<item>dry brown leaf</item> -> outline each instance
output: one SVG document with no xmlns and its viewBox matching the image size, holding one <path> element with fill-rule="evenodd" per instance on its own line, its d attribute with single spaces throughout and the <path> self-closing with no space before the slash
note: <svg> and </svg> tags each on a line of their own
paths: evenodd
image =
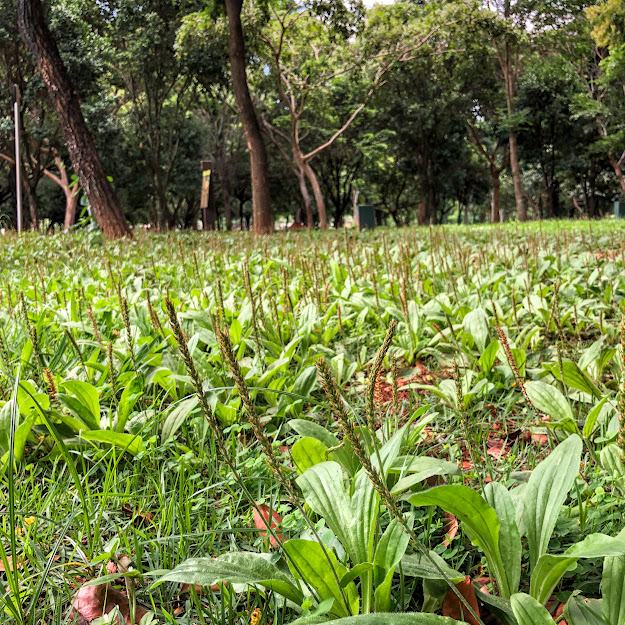
<svg viewBox="0 0 625 625">
<path fill-rule="evenodd" d="M 12 561 L 12 556 L 8 555 L 7 558 L 9 566 L 9 570 L 11 573 L 14 569 L 14 567 Z M 5 569 L 4 563 L 0 558 L 0 572 L 6 572 Z M 20 560 L 17 565 L 17 569 L 21 570 L 23 568 L 23 564 Z"/>
<path fill-rule="evenodd" d="M 444 511 L 443 515 L 445 519 L 443 526 L 445 532 L 446 538 L 443 542 L 443 545 L 447 547 L 450 545 L 451 540 L 457 535 L 458 529 L 458 522 L 456 518 L 453 514 Z"/>
<path fill-rule="evenodd" d="M 77 625 L 90 625 L 92 621 L 109 613 L 117 606 L 124 620 L 122 624 L 116 617 L 116 625 L 131 625 L 131 609 L 128 598 L 125 594 L 108 584 L 102 584 L 95 586 L 82 586 L 73 599 L 70 618 L 78 618 Z M 135 624 L 139 622 L 147 612 L 138 605 L 135 610 L 134 619 Z"/>
<path fill-rule="evenodd" d="M 443 604 L 443 615 L 453 618 L 460 621 L 465 621 L 470 625 L 478 625 L 478 621 L 471 615 L 467 613 L 467 609 L 454 592 L 450 589 L 445 598 Z M 477 616 L 479 617 L 479 608 L 473 584 L 470 576 L 466 576 L 465 580 L 455 585 L 460 593 L 466 600 Z"/>
<path fill-rule="evenodd" d="M 267 533 L 270 510 L 266 504 L 257 504 L 258 510 L 254 508 L 253 512 L 254 521 L 255 527 L 262 531 L 259 532 L 262 537 L 266 537 Z M 272 513 L 271 529 L 275 529 L 282 521 L 282 517 L 274 510 Z M 275 536 L 271 535 L 270 538 L 270 544 L 273 548 L 278 546 L 278 541 Z M 280 531 L 276 530 L 276 534 L 280 541 L 283 541 L 283 537 Z"/>
</svg>

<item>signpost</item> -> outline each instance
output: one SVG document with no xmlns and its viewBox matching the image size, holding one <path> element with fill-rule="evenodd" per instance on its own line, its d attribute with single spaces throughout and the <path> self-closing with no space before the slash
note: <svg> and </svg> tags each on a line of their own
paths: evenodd
<svg viewBox="0 0 625 625">
<path fill-rule="evenodd" d="M 202 221 L 204 230 L 215 230 L 216 220 L 213 186 L 211 182 L 212 166 L 212 162 L 208 161 L 201 161 L 202 182 L 200 206 L 202 211 Z"/>
<path fill-rule="evenodd" d="M 20 234 L 22 230 L 22 217 L 21 194 L 21 168 L 20 145 L 20 139 L 19 106 L 19 93 L 17 85 L 14 85 L 14 111 L 15 133 L 15 160 L 16 182 L 17 216 L 17 230 Z"/>
</svg>

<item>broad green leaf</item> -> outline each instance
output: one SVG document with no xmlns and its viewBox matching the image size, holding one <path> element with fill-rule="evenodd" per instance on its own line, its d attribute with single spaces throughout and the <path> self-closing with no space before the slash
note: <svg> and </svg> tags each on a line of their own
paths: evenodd
<svg viewBox="0 0 625 625">
<path fill-rule="evenodd" d="M 605 620 L 610 625 L 625 625 L 625 556 L 616 554 L 606 557 L 604 561 L 602 581 L 602 592 L 603 600 L 602 613 Z M 625 529 L 616 537 L 625 542 Z"/>
<path fill-rule="evenodd" d="M 238 319 L 234 318 L 232 322 L 229 329 L 230 338 L 233 345 L 237 345 L 240 343 L 243 333 L 241 324 Z"/>
<path fill-rule="evenodd" d="M 451 568 L 444 559 L 433 551 L 429 551 L 427 555 L 418 553 L 406 555 L 402 558 L 401 563 L 403 573 L 407 576 L 434 580 L 447 579 L 455 584 L 464 580 L 465 575 Z"/>
<path fill-rule="evenodd" d="M 208 587 L 220 582 L 224 582 L 244 584 L 257 584 L 275 592 L 301 606 L 304 597 L 294 580 L 260 554 L 245 552 L 231 552 L 215 558 L 204 558 L 188 559 L 157 580 L 154 585 L 169 581 Z"/>
<path fill-rule="evenodd" d="M 419 613 L 377 613 L 375 614 L 366 614 L 334 620 L 330 620 L 325 617 L 306 617 L 296 620 L 290 625 L 319 625 L 330 622 L 334 625 L 464 625 L 464 624 L 451 618 L 439 616 L 433 614 Z"/>
<path fill-rule="evenodd" d="M 523 514 L 530 555 L 530 568 L 532 571 L 541 556 L 546 553 L 560 510 L 579 472 L 581 455 L 583 446 L 581 438 L 576 435 L 572 435 L 556 447 L 545 460 L 538 464 L 532 472 L 526 485 L 523 495 Z"/>
<path fill-rule="evenodd" d="M 479 494 L 470 488 L 463 485 L 442 485 L 414 495 L 409 500 L 414 506 L 437 505 L 456 516 L 466 534 L 473 543 L 484 551 L 492 574 L 496 579 L 502 597 L 510 597 L 508 581 L 504 570 L 499 547 L 499 540 L 500 524 L 495 511 Z"/>
<path fill-rule="evenodd" d="M 12 413 L 12 401 L 6 401 L 4 405 L 0 410 L 0 450 L 4 453 L 9 451 L 10 443 L 11 413 Z"/>
<path fill-rule="evenodd" d="M 548 611 L 534 598 L 524 593 L 518 593 L 511 596 L 511 607 L 519 625 L 553 625 L 554 621 Z"/>
<path fill-rule="evenodd" d="M 37 418 L 37 414 L 33 414 L 26 418 L 16 429 L 14 437 L 14 454 L 15 462 L 17 463 L 21 462 L 28 437 Z M 1 459 L 2 465 L 8 462 L 9 458 L 8 441 L 7 444 L 7 448 Z M 11 402 L 7 402 L 7 406 L 11 404 Z"/>
<path fill-rule="evenodd" d="M 143 386 L 140 379 L 138 377 L 134 377 L 124 389 L 121 395 L 117 416 L 116 432 L 123 432 L 127 420 L 134 406 L 143 393 Z"/>
<path fill-rule="evenodd" d="M 175 434 L 187 418 L 195 409 L 198 405 L 198 399 L 196 395 L 193 396 L 181 401 L 174 405 L 173 409 L 168 414 L 163 424 L 162 431 L 162 437 L 164 441 L 167 441 L 174 437 Z"/>
<path fill-rule="evenodd" d="M 314 389 L 317 383 L 318 373 L 316 366 L 313 365 L 304 369 L 299 375 L 295 381 L 291 390 L 293 393 L 304 396 L 308 396 Z"/>
<path fill-rule="evenodd" d="M 332 460 L 313 465 L 295 480 L 301 489 L 306 502 L 314 512 L 323 518 L 326 524 L 332 531 L 348 553 L 355 564 L 365 561 L 355 557 L 354 549 L 350 526 L 354 519 L 355 512 L 352 507 L 350 498 L 345 489 L 345 479 L 340 465 Z"/>
<path fill-rule="evenodd" d="M 466 314 L 463 320 L 463 325 L 466 331 L 470 333 L 473 337 L 476 345 L 480 352 L 484 351 L 488 337 L 488 317 L 482 308 L 478 308 Z"/>
<path fill-rule="evenodd" d="M 600 451 L 600 460 L 603 468 L 614 481 L 614 484 L 621 493 L 621 495 L 625 496 L 625 464 L 622 458 L 620 449 L 618 445 L 614 443 L 607 445 Z"/>
<path fill-rule="evenodd" d="M 108 430 L 96 430 L 94 431 L 85 431 L 80 433 L 80 438 L 91 441 L 109 444 L 127 451 L 134 456 L 144 450 L 142 439 L 139 436 L 126 433 L 121 433 Z"/>
<path fill-rule="evenodd" d="M 334 603 L 331 612 L 337 616 L 346 616 L 359 613 L 359 596 L 355 584 L 351 582 L 347 584 L 345 588 L 341 588 L 340 581 L 347 572 L 347 568 L 340 564 L 332 552 L 328 549 L 324 552 L 319 542 L 297 539 L 287 541 L 284 545 L 285 551 L 289 558 L 289 564 L 294 575 L 301 576 L 317 593 L 320 599 L 324 600 L 333 597 Z"/>
<path fill-rule="evenodd" d="M 288 422 L 290 427 L 296 432 L 302 436 L 311 437 L 315 438 L 325 444 L 328 448 L 337 446 L 340 444 L 340 440 L 326 428 L 312 421 L 301 419 L 293 419 Z"/>
<path fill-rule="evenodd" d="M 495 339 L 494 341 L 493 339 L 482 353 L 479 359 L 479 364 L 485 374 L 491 371 L 497 359 L 498 350 L 500 346 L 498 341 Z"/>
<path fill-rule="evenodd" d="M 578 361 L 578 366 L 580 370 L 585 371 L 591 363 L 595 361 L 601 354 L 602 349 L 605 341 L 605 337 L 601 337 L 584 350 L 581 355 Z"/>
<path fill-rule="evenodd" d="M 239 412 L 235 406 L 225 405 L 220 402 L 216 402 L 214 408 L 214 412 L 221 424 L 227 427 L 231 426 L 238 422 Z"/>
<path fill-rule="evenodd" d="M 581 370 L 577 364 L 570 360 L 563 360 L 562 365 L 562 376 L 558 365 L 551 366 L 551 370 L 554 376 L 559 380 L 563 377 L 566 385 L 574 389 L 584 392 L 597 398 L 601 398 L 601 393 L 592 381 L 588 374 Z"/>
<path fill-rule="evenodd" d="M 388 473 L 395 473 L 400 472 L 408 474 L 396 483 L 390 491 L 394 494 L 398 494 L 431 477 L 437 475 L 452 475 L 460 473 L 458 465 L 440 459 L 423 456 L 424 457 L 406 458 L 399 458 L 390 469 Z"/>
<path fill-rule="evenodd" d="M 588 415 L 584 424 L 583 429 L 583 434 L 584 438 L 590 438 L 591 435 L 595 427 L 598 418 L 604 406 L 608 400 L 608 398 L 604 397 L 594 406 Z"/>
<path fill-rule="evenodd" d="M 340 447 L 333 452 L 335 460 L 341 464 L 350 475 L 354 475 L 359 465 L 358 461 L 350 447 L 343 440 L 343 445 L 341 446 L 341 441 L 331 432 L 326 428 L 312 421 L 301 419 L 293 419 L 288 422 L 290 427 L 296 432 L 302 436 L 307 436 L 317 439 L 329 448 Z"/>
<path fill-rule="evenodd" d="M 298 473 L 302 474 L 308 469 L 315 465 L 328 460 L 327 455 L 328 447 L 320 441 L 311 437 L 303 437 L 296 441 L 292 448 L 291 453 L 293 461 Z"/>
<path fill-rule="evenodd" d="M 403 557 L 410 541 L 410 537 L 397 520 L 393 519 L 386 529 L 379 541 L 375 551 L 374 559 L 375 569 L 374 573 L 375 593 L 375 610 L 381 612 L 390 611 L 391 599 L 390 593 L 393 576 L 396 567 Z M 406 523 L 412 528 L 415 517 L 411 514 L 406 516 Z"/>
<path fill-rule="evenodd" d="M 582 541 L 573 545 L 562 554 L 542 554 L 531 573 L 530 594 L 542 604 L 547 602 L 556 586 L 565 572 L 571 568 L 580 558 L 598 558 L 613 555 L 620 556 L 625 555 L 625 540 L 610 537 L 600 533 L 596 533 L 587 537 Z"/>
<path fill-rule="evenodd" d="M 100 423 L 95 421 L 90 410 L 75 397 L 60 392 L 55 395 L 61 405 L 74 415 L 83 425 L 82 429 L 89 429 L 94 430 L 100 428 Z"/>
<path fill-rule="evenodd" d="M 258 379 L 255 384 L 255 386 L 262 387 L 267 387 L 272 377 L 279 372 L 287 368 L 290 361 L 290 358 L 282 358 L 273 362 Z"/>
<path fill-rule="evenodd" d="M 85 382 L 73 380 L 63 382 L 60 387 L 73 394 L 79 401 L 89 412 L 94 422 L 99 424 L 100 417 L 99 394 L 96 388 L 90 384 Z"/>
<path fill-rule="evenodd" d="M 350 525 L 350 534 L 353 547 L 353 563 L 367 562 L 372 560 L 375 529 L 379 508 L 380 497 L 367 473 L 361 468 L 355 479 L 351 501 L 353 514 Z M 372 454 L 371 461 L 374 468 L 378 470 L 381 477 L 385 481 L 389 469 L 395 462 L 399 454 L 409 427 L 406 425 L 396 432 L 385 444 Z"/>
<path fill-rule="evenodd" d="M 541 381 L 530 381 L 525 384 L 526 391 L 532 402 L 539 411 L 544 413 L 556 421 L 563 421 L 569 419 L 573 419 L 573 413 L 567 400 L 555 386 L 547 384 Z"/>
<path fill-rule="evenodd" d="M 485 604 L 492 613 L 505 625 L 518 625 L 517 619 L 515 617 L 510 603 L 510 599 L 504 599 L 494 594 L 490 594 L 480 590 L 479 586 L 475 583 L 474 583 L 477 599 L 478 597 L 479 602 Z"/>
<path fill-rule="evenodd" d="M 343 576 L 340 581 L 340 586 L 343 588 L 348 584 L 369 571 L 373 570 L 375 564 L 371 563 L 362 563 L 357 565 L 348 571 Z"/>
<path fill-rule="evenodd" d="M 521 576 L 522 547 L 520 533 L 516 521 L 516 512 L 514 503 L 507 489 L 501 484 L 497 482 L 491 482 L 484 487 L 484 497 L 486 501 L 495 511 L 500 522 L 499 541 L 499 547 L 503 564 L 503 568 L 508 581 L 508 588 L 512 595 L 518 590 Z"/>
<path fill-rule="evenodd" d="M 606 621 L 602 616 L 602 600 L 593 600 L 589 601 L 580 596 L 572 595 L 565 605 L 564 611 L 564 615 L 567 625 L 611 625 L 611 622 Z"/>
</svg>

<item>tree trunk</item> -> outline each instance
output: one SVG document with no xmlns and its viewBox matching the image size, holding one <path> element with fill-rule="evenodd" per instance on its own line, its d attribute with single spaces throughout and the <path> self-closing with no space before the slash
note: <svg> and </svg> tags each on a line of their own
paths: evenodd
<svg viewBox="0 0 625 625">
<path fill-rule="evenodd" d="M 500 169 L 491 164 L 491 173 L 493 188 L 493 192 L 491 212 L 491 223 L 498 223 L 501 221 L 500 208 Z"/>
<path fill-rule="evenodd" d="M 224 194 L 223 200 L 224 202 L 224 210 L 225 222 L 226 230 L 228 231 L 232 230 L 232 207 L 229 196 Z"/>
<path fill-rule="evenodd" d="M 30 227 L 32 231 L 37 230 L 38 224 L 38 212 L 36 192 L 36 187 L 38 182 L 35 178 L 34 185 L 29 182 L 24 175 L 24 184 L 23 186 L 25 191 L 29 209 L 30 222 Z"/>
<path fill-rule="evenodd" d="M 314 223 L 311 204 L 311 201 L 306 182 L 306 178 L 305 171 L 298 167 L 298 179 L 299 183 L 300 191 L 304 205 L 304 209 L 306 216 L 307 226 L 310 230 L 314 227 Z M 296 216 L 296 222 L 297 220 L 297 214 Z"/>
<path fill-rule="evenodd" d="M 314 171 L 308 162 L 305 162 L 305 173 L 311 185 L 317 208 L 319 217 L 319 224 L 320 230 L 324 231 L 328 229 L 326 210 L 323 196 L 319 182 Z"/>
<path fill-rule="evenodd" d="M 419 226 L 428 225 L 430 220 L 429 207 L 427 203 L 425 198 L 422 198 L 418 206 L 417 222 Z"/>
<path fill-rule="evenodd" d="M 509 134 L 509 152 L 510 164 L 513 178 L 516 204 L 517 217 L 517 221 L 522 222 L 527 221 L 527 210 L 524 202 L 520 168 L 518 159 L 517 140 L 516 132 L 511 131 Z"/>
<path fill-rule="evenodd" d="M 625 178 L 622 169 L 621 164 L 621 160 L 617 161 L 611 152 L 609 155 L 610 162 L 614 170 L 622 191 L 625 196 Z"/>
<path fill-rule="evenodd" d="M 76 190 L 76 186 L 72 184 L 72 186 L 64 190 L 66 201 L 66 205 L 64 223 L 64 229 L 68 230 L 75 222 L 79 196 Z"/>
<path fill-rule="evenodd" d="M 241 20 L 242 0 L 225 0 L 229 29 L 229 51 L 233 89 L 236 103 L 250 154 L 254 232 L 258 234 L 267 234 L 273 232 L 274 227 L 270 199 L 268 180 L 268 166 L 266 149 L 248 87 L 246 71 L 245 46 Z"/>
<path fill-rule="evenodd" d="M 96 150 L 95 144 L 84 119 L 77 96 L 74 91 L 56 44 L 46 24 L 41 0 L 17 0 L 18 21 L 19 29 L 27 47 L 34 57 L 56 111 L 74 169 L 86 194 L 97 222 L 107 238 L 114 238 L 132 235 L 112 185 L 107 178 Z"/>
</svg>

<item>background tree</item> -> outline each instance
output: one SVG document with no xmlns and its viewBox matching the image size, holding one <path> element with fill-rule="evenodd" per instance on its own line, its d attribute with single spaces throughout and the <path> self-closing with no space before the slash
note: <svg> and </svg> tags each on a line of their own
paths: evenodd
<svg viewBox="0 0 625 625">
<path fill-rule="evenodd" d="M 18 0 L 17 4 L 19 29 L 27 47 L 36 60 L 39 70 L 46 85 L 57 114 L 73 164 L 92 208 L 95 218 L 106 237 L 132 236 L 114 190 L 106 176 L 98 156 L 92 136 L 85 122 L 78 99 L 74 91 L 56 44 L 46 23 L 41 0 Z"/>
</svg>

